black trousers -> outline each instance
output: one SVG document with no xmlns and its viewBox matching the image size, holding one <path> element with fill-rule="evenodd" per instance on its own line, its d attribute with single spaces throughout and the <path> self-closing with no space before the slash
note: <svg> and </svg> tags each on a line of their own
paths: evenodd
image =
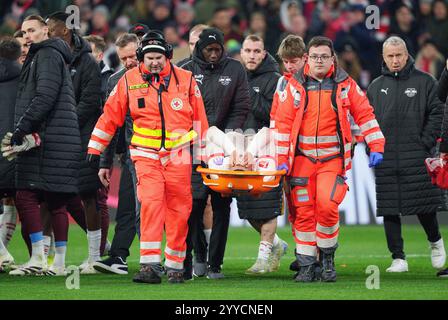
<svg viewBox="0 0 448 320">
<path fill-rule="evenodd" d="M 392 259 L 405 259 L 404 246 L 401 229 L 401 220 L 400 216 L 384 216 L 384 227 L 389 251 L 392 253 Z M 441 235 L 439 229 L 436 213 L 432 213 L 426 214 L 417 215 L 420 223 L 424 229 L 427 236 L 428 241 L 435 242 L 441 239 Z"/>
<path fill-rule="evenodd" d="M 219 269 L 223 262 L 228 232 L 230 217 L 230 206 L 232 198 L 222 197 L 218 192 L 210 191 L 213 214 L 213 219 L 212 230 L 210 238 L 208 265 L 212 268 Z M 189 230 L 187 238 L 187 251 L 185 265 L 186 271 L 191 267 L 192 249 L 194 248 L 197 262 L 206 262 L 206 250 L 202 250 L 207 246 L 204 233 L 203 216 L 207 202 L 207 198 L 203 199 L 194 199 L 192 210 L 189 220 Z"/>
<path fill-rule="evenodd" d="M 133 181 L 128 165 L 124 164 L 121 167 L 121 172 L 119 190 L 119 196 L 116 220 L 115 232 L 111 247 L 110 254 L 111 256 L 115 257 L 119 256 L 125 259 L 130 255 L 129 251 L 136 234 L 136 212 L 135 195 Z"/>
</svg>

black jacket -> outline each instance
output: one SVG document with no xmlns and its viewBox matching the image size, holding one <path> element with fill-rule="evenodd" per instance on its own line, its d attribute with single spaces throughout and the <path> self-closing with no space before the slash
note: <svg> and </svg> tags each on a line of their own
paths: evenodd
<svg viewBox="0 0 448 320">
<path fill-rule="evenodd" d="M 14 114 L 17 88 L 21 69 L 20 65 L 16 62 L 8 59 L 0 58 L 0 94 L 1 98 L 0 113 L 0 141 L 4 137 L 7 132 L 14 132 Z M 14 175 L 15 161 L 10 161 L 0 156 L 0 189 L 14 189 Z"/>
<path fill-rule="evenodd" d="M 20 74 L 20 80 L 17 91 L 15 118 L 16 127 L 27 134 L 36 132 L 40 135 L 42 142 L 40 147 L 32 149 L 19 155 L 16 162 L 16 189 L 31 189 L 64 193 L 78 193 L 78 175 L 81 156 L 81 145 L 73 86 L 67 65 L 72 59 L 70 49 L 64 41 L 58 38 L 46 40 L 40 43 L 32 44 Z"/>
<path fill-rule="evenodd" d="M 445 103 L 443 122 L 442 125 L 442 130 L 441 137 L 442 139 L 440 145 L 440 152 L 447 153 L 448 153 L 448 109 Z M 448 94 L 448 71 L 445 67 L 439 80 L 438 93 L 439 98 L 441 101 L 446 103 L 447 98 Z"/>
<path fill-rule="evenodd" d="M 191 59 L 179 67 L 192 72 L 200 89 L 204 103 L 208 122 L 210 127 L 215 126 L 224 131 L 227 129 L 242 129 L 245 121 L 250 110 L 250 97 L 246 73 L 241 63 L 223 54 L 222 58 L 216 64 L 208 63 L 204 60 L 201 52 L 196 48 Z M 196 167 L 193 167 L 192 183 L 194 199 L 205 199 L 209 191 L 207 187 L 203 185 L 202 176 L 196 172 Z"/>
<path fill-rule="evenodd" d="M 255 129 L 255 131 L 264 127 L 269 127 L 270 121 L 270 114 L 272 103 L 278 80 L 281 77 L 278 62 L 268 53 L 265 58 L 257 69 L 253 71 L 247 71 L 249 86 L 251 106 L 251 110 L 248 115 L 243 127 L 243 130 L 250 129 Z"/>
<path fill-rule="evenodd" d="M 384 162 L 375 169 L 377 200 L 377 216 L 396 215 L 410 215 L 430 213 L 435 213 L 440 202 L 440 190 L 432 185 L 424 164 L 425 158 L 433 156 L 437 140 L 440 134 L 443 106 L 437 95 L 437 82 L 432 76 L 416 69 L 412 58 L 410 57 L 405 67 L 398 73 L 392 73 L 383 64 L 382 75 L 374 80 L 368 89 L 368 96 L 371 104 L 374 108 L 375 114 L 386 140 Z"/>
<path fill-rule="evenodd" d="M 210 126 L 217 126 L 220 130 L 231 129 L 241 129 L 250 110 L 250 98 L 247 77 L 244 68 L 240 62 L 224 54 L 220 61 L 215 64 L 205 62 L 200 51 L 195 49 L 192 59 L 190 59 L 180 67 L 192 72 L 200 89 L 204 103 L 208 122 Z"/>
<path fill-rule="evenodd" d="M 75 34 L 73 34 L 74 47 L 72 60 L 69 67 L 72 78 L 76 102 L 76 109 L 78 117 L 80 133 L 81 135 L 82 157 L 81 167 L 79 175 L 79 192 L 82 193 L 96 191 L 100 185 L 97 171 L 91 168 L 85 159 L 87 155 L 87 148 L 92 132 L 101 113 L 102 104 L 101 83 L 101 72 L 97 63 L 91 54 L 91 48 L 87 41 Z"/>
<path fill-rule="evenodd" d="M 130 143 L 133 133 L 133 121 L 128 111 L 124 125 L 120 128 L 116 132 L 113 138 L 106 149 L 101 155 L 100 168 L 111 168 L 113 164 L 113 161 L 115 153 L 122 154 L 126 153 L 129 156 L 128 152 Z M 123 75 L 128 71 L 124 68 L 122 68 L 111 76 L 108 81 L 107 88 L 107 96 L 109 95 Z"/>
<path fill-rule="evenodd" d="M 253 71 L 247 71 L 250 90 L 252 107 L 244 125 L 243 130 L 253 129 L 255 132 L 264 127 L 269 127 L 270 119 L 270 114 L 272 103 L 278 80 L 281 76 L 279 72 L 279 65 L 271 55 L 267 54 L 265 58 L 257 69 Z M 282 184 L 268 193 L 263 194 L 257 198 L 250 196 L 238 196 L 237 201 L 238 211 L 241 218 L 252 219 L 270 219 L 281 214 L 282 192 Z"/>
</svg>

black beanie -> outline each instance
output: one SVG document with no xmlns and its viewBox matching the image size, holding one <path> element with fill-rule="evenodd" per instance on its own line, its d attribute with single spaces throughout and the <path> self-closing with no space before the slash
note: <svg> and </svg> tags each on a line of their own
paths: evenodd
<svg viewBox="0 0 448 320">
<path fill-rule="evenodd" d="M 205 47 L 206 47 L 211 44 L 217 43 L 218 44 L 224 49 L 224 37 L 223 33 L 219 30 L 215 28 L 207 28 L 209 29 L 204 29 L 201 33 L 199 37 L 199 39 L 196 45 L 201 52 Z"/>
</svg>

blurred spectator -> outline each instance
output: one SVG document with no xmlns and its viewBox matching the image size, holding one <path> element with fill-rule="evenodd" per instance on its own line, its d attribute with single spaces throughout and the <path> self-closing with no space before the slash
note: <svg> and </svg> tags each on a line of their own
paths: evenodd
<svg viewBox="0 0 448 320">
<path fill-rule="evenodd" d="M 415 66 L 420 70 L 426 72 L 430 74 L 436 78 L 439 79 L 441 75 L 445 65 L 445 58 L 438 49 L 436 43 L 431 40 L 426 40 L 423 44 L 421 48 L 416 57 Z"/>
<path fill-rule="evenodd" d="M 22 65 L 24 63 L 29 50 L 29 47 L 25 40 L 23 36 L 23 32 L 20 30 L 19 30 L 14 33 L 14 38 L 20 43 L 21 47 L 21 54 L 18 60 L 18 62 Z"/>
<path fill-rule="evenodd" d="M 291 21 L 292 17 L 297 16 L 295 15 L 301 14 L 301 9 L 299 4 L 298 1 L 294 0 L 285 0 L 287 1 L 283 1 L 280 7 L 280 12 L 279 12 L 281 24 L 282 25 L 284 30 L 290 30 L 291 26 Z"/>
<path fill-rule="evenodd" d="M 166 42 L 172 45 L 174 50 L 173 51 L 173 56 L 171 61 L 175 64 L 181 60 L 187 58 L 190 53 L 188 45 L 186 41 L 181 38 L 177 32 L 175 22 L 166 25 L 163 29 L 163 33 L 165 37 Z"/>
<path fill-rule="evenodd" d="M 241 62 L 241 57 L 240 53 L 241 49 L 241 43 L 234 39 L 231 39 L 225 43 L 225 48 L 228 53 L 229 56 Z"/>
<path fill-rule="evenodd" d="M 236 30 L 232 24 L 232 16 L 230 10 L 226 7 L 218 7 L 214 12 L 211 24 L 213 28 L 214 27 L 220 30 L 224 33 L 224 44 L 226 44 L 229 40 L 233 39 L 241 43 L 243 38 L 240 32 Z"/>
<path fill-rule="evenodd" d="M 193 8 L 191 4 L 187 2 L 180 2 L 176 7 L 174 12 L 175 16 L 175 20 L 177 25 L 177 33 L 183 40 L 188 41 L 189 36 L 189 32 L 192 26 L 195 17 L 195 13 Z"/>
<path fill-rule="evenodd" d="M 357 48 L 356 44 L 352 42 L 346 42 L 340 49 L 338 53 L 338 65 L 343 69 L 364 89 L 366 89 L 369 83 L 362 83 L 361 78 L 362 71 L 362 67 L 358 56 L 359 48 Z"/>
<path fill-rule="evenodd" d="M 101 5 L 96 7 L 93 11 L 92 22 L 92 28 L 90 32 L 90 34 L 98 35 L 104 38 L 108 35 L 110 29 L 109 26 L 109 11 L 107 7 L 103 5 Z"/>
<path fill-rule="evenodd" d="M 148 26 L 144 24 L 140 23 L 138 23 L 132 26 L 131 27 L 128 32 L 131 33 L 135 34 L 140 39 L 150 30 Z"/>
<path fill-rule="evenodd" d="M 358 4 L 354 4 L 347 7 L 346 15 L 346 19 L 343 24 L 343 29 L 337 33 L 335 44 L 335 48 L 338 52 L 342 51 L 344 45 L 348 42 L 353 43 L 352 48 L 356 47 L 357 57 L 358 55 L 362 68 L 367 70 L 373 76 L 368 79 L 378 76 L 380 72 L 378 54 L 379 46 L 375 38 L 373 30 L 367 29 L 365 22 L 366 18 L 364 5 Z M 359 78 L 355 80 L 359 83 Z"/>
<path fill-rule="evenodd" d="M 415 57 L 418 50 L 419 41 L 418 41 L 421 34 L 421 29 L 415 20 L 410 8 L 406 4 L 401 4 L 397 9 L 389 31 L 389 35 L 396 35 L 403 39 L 406 43 L 407 48 L 409 53 L 412 57 Z"/>
<path fill-rule="evenodd" d="M 246 34 L 254 34 L 260 36 L 264 41 L 265 50 L 269 52 L 270 54 L 274 55 L 277 49 L 278 45 L 278 39 L 280 36 L 280 27 L 271 27 L 274 26 L 270 23 L 268 23 L 268 19 L 264 11 L 256 11 L 252 13 L 250 19 L 249 28 Z"/>
<path fill-rule="evenodd" d="M 447 3 L 443 0 L 434 0 L 432 8 L 432 18 L 428 21 L 427 29 L 435 43 L 440 49 L 442 54 L 446 57 L 448 56 L 448 14 Z"/>
<path fill-rule="evenodd" d="M 222 7 L 228 7 L 233 5 L 237 5 L 238 1 L 236 0 L 223 0 L 219 1 L 213 0 L 198 0 L 195 5 L 196 19 L 196 23 L 205 24 L 209 24 L 213 16 L 216 9 Z"/>
<path fill-rule="evenodd" d="M 20 27 L 20 20 L 13 15 L 12 14 L 8 14 L 3 18 L 3 23 L 0 27 L 0 35 L 13 35 L 16 30 Z"/>
<path fill-rule="evenodd" d="M 427 27 L 432 15 L 432 4 L 434 0 L 420 0 L 419 6 L 418 19 L 421 24 L 425 27 Z"/>
<path fill-rule="evenodd" d="M 155 1 L 154 10 L 150 13 L 152 13 L 147 20 L 146 24 L 147 24 L 150 29 L 163 30 L 164 26 L 171 21 L 171 1 L 169 0 L 157 0 Z"/>
<path fill-rule="evenodd" d="M 346 19 L 346 14 L 344 11 L 345 6 L 345 2 L 341 0 L 323 0 L 317 4 L 313 12 L 311 22 L 309 28 L 310 36 L 323 35 L 335 41 L 336 33 L 341 30 L 342 30 L 344 22 Z"/>
</svg>

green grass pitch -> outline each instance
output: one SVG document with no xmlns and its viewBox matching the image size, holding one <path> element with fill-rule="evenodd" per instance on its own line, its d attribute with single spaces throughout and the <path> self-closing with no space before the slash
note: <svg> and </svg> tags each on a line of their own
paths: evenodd
<svg viewBox="0 0 448 320">
<path fill-rule="evenodd" d="M 421 226 L 405 225 L 402 229 L 410 272 L 403 274 L 391 274 L 384 272 L 392 260 L 386 246 L 383 226 L 342 226 L 340 234 L 340 245 L 336 255 L 336 264 L 339 280 L 335 283 L 321 283 L 299 284 L 292 280 L 293 273 L 288 268 L 293 258 L 293 239 L 289 228 L 279 229 L 279 236 L 289 243 L 288 254 L 282 258 L 279 272 L 258 276 L 245 275 L 244 272 L 255 260 L 258 248 L 258 234 L 250 228 L 230 228 L 223 270 L 226 278 L 221 280 L 209 280 L 205 278 L 198 278 L 181 285 L 168 284 L 164 278 L 161 285 L 134 284 L 131 277 L 138 269 L 138 240 L 134 240 L 129 261 L 130 274 L 126 276 L 108 275 L 88 275 L 80 277 L 80 289 L 66 289 L 66 277 L 13 277 L 6 274 L 0 274 L 0 299 L 107 299 L 193 300 L 200 299 L 238 300 L 271 299 L 299 300 L 304 299 L 366 299 L 370 300 L 413 299 L 448 299 L 448 279 L 439 279 L 435 276 L 436 272 L 431 266 L 428 243 Z M 81 263 L 87 256 L 87 238 L 77 226 L 71 225 L 70 230 L 67 259 L 67 266 Z M 18 263 L 24 263 L 28 258 L 19 230 L 17 229 L 9 248 Z M 380 273 L 380 286 L 378 290 L 366 288 L 366 268 L 370 265 L 378 266 Z M 442 226 L 442 235 L 448 235 L 448 226 Z M 114 232 L 112 227 L 109 239 Z"/>
</svg>

